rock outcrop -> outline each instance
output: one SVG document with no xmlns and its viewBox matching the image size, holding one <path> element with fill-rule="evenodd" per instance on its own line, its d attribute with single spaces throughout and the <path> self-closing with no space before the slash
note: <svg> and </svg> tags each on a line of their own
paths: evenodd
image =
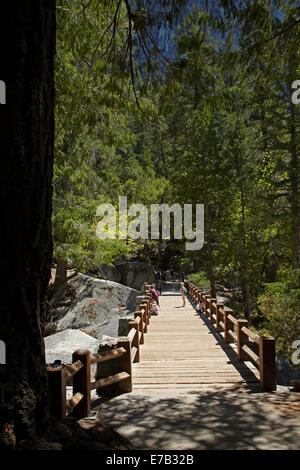
<svg viewBox="0 0 300 470">
<path fill-rule="evenodd" d="M 120 261 L 111 266 L 103 265 L 99 270 L 100 274 L 107 280 L 115 282 L 120 283 L 126 286 L 134 289 L 141 290 L 144 283 L 155 282 L 154 269 L 152 265 L 148 263 L 144 263 L 137 261 Z"/>
<path fill-rule="evenodd" d="M 44 338 L 45 346 L 46 363 L 50 364 L 59 359 L 64 364 L 72 364 L 72 356 L 73 352 L 79 349 L 89 349 L 93 353 L 97 353 L 99 348 L 100 341 L 79 330 L 67 329 L 67 330 L 59 332 L 53 335 L 48 336 Z"/>
<path fill-rule="evenodd" d="M 128 313 L 134 311 L 136 306 L 136 299 L 141 293 L 141 292 L 111 281 L 102 280 L 79 274 L 71 282 L 76 291 L 76 297 L 71 304 L 61 310 L 59 318 L 57 321 L 57 331 L 69 329 L 84 329 L 86 332 L 99 339 L 104 335 L 115 336 L 118 334 L 118 328 L 119 318 L 128 315 Z"/>
<path fill-rule="evenodd" d="M 134 261 L 124 261 L 116 263 L 116 267 L 119 271 L 121 276 L 120 282 L 126 286 L 130 287 L 134 289 L 141 290 L 144 283 L 146 282 L 150 283 L 155 281 L 154 272 L 153 266 L 151 264 Z"/>
<path fill-rule="evenodd" d="M 290 385 L 292 380 L 300 380 L 300 370 L 292 366 L 287 360 L 282 357 L 278 355 L 276 355 L 276 376 L 277 384 L 284 386 L 288 386 Z"/>
</svg>

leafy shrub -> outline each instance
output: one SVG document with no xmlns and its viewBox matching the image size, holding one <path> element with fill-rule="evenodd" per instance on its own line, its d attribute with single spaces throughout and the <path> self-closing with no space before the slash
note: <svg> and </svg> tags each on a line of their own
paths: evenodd
<svg viewBox="0 0 300 470">
<path fill-rule="evenodd" d="M 258 299 L 258 304 L 262 314 L 262 327 L 261 332 L 265 334 L 269 334 L 276 339 L 276 348 L 277 352 L 287 359 L 291 361 L 292 350 L 291 346 L 293 342 L 300 337 L 300 269 L 293 269 L 282 268 L 278 274 L 278 282 L 265 284 L 265 288 L 264 292 Z"/>
<path fill-rule="evenodd" d="M 200 271 L 200 272 L 192 274 L 189 275 L 188 278 L 190 282 L 194 284 L 200 289 L 204 291 L 208 290 L 210 287 L 210 283 L 208 279 L 206 277 L 205 273 Z"/>
</svg>

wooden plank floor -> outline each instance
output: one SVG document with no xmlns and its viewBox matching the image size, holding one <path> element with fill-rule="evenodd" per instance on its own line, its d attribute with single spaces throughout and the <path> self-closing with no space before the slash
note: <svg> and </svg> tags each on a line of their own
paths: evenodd
<svg viewBox="0 0 300 470">
<path fill-rule="evenodd" d="M 185 307 L 181 307 L 182 303 L 180 295 L 170 291 L 164 293 L 160 298 L 161 310 L 159 316 L 152 316 L 145 339 L 145 344 L 141 346 L 141 353 L 140 362 L 133 365 L 133 391 L 146 394 L 167 391 L 190 393 L 205 389 L 228 388 L 252 389 L 258 387 L 257 371 L 251 363 L 243 363 L 238 360 L 235 347 L 226 343 L 222 335 L 218 333 L 208 320 L 197 313 L 188 300 Z"/>
</svg>

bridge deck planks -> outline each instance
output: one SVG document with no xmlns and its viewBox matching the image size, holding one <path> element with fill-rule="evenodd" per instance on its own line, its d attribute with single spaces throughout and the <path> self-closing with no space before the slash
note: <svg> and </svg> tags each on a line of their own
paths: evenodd
<svg viewBox="0 0 300 470">
<path fill-rule="evenodd" d="M 170 390 L 174 390 L 192 393 L 203 389 L 239 387 L 246 390 L 248 386 L 258 385 L 258 371 L 250 362 L 243 363 L 238 360 L 236 352 L 236 346 L 227 344 L 224 339 L 206 319 L 201 317 L 187 300 L 186 307 L 181 308 L 181 296 L 173 293 L 164 293 L 160 298 L 161 310 L 159 316 L 152 316 L 145 339 L 145 343 L 141 348 L 141 357 L 140 362 L 133 365 L 133 391 L 153 393 Z"/>
</svg>

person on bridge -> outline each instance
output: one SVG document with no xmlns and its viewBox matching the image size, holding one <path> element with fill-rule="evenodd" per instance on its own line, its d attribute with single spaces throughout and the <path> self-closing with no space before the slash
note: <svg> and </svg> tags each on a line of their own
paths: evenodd
<svg viewBox="0 0 300 470">
<path fill-rule="evenodd" d="M 183 282 L 181 282 L 180 285 L 181 292 L 183 304 L 183 307 L 185 307 L 186 303 L 186 299 L 187 289 L 185 287 Z"/>
<path fill-rule="evenodd" d="M 156 286 L 155 285 L 151 285 L 150 290 L 150 291 L 152 295 L 153 301 L 154 299 L 159 307 L 160 307 L 159 300 L 159 294 L 156 289 Z"/>
<path fill-rule="evenodd" d="M 150 309 L 151 315 L 158 315 L 160 310 L 158 305 L 156 301 L 152 301 L 154 302 L 151 302 L 151 306 Z"/>
</svg>

